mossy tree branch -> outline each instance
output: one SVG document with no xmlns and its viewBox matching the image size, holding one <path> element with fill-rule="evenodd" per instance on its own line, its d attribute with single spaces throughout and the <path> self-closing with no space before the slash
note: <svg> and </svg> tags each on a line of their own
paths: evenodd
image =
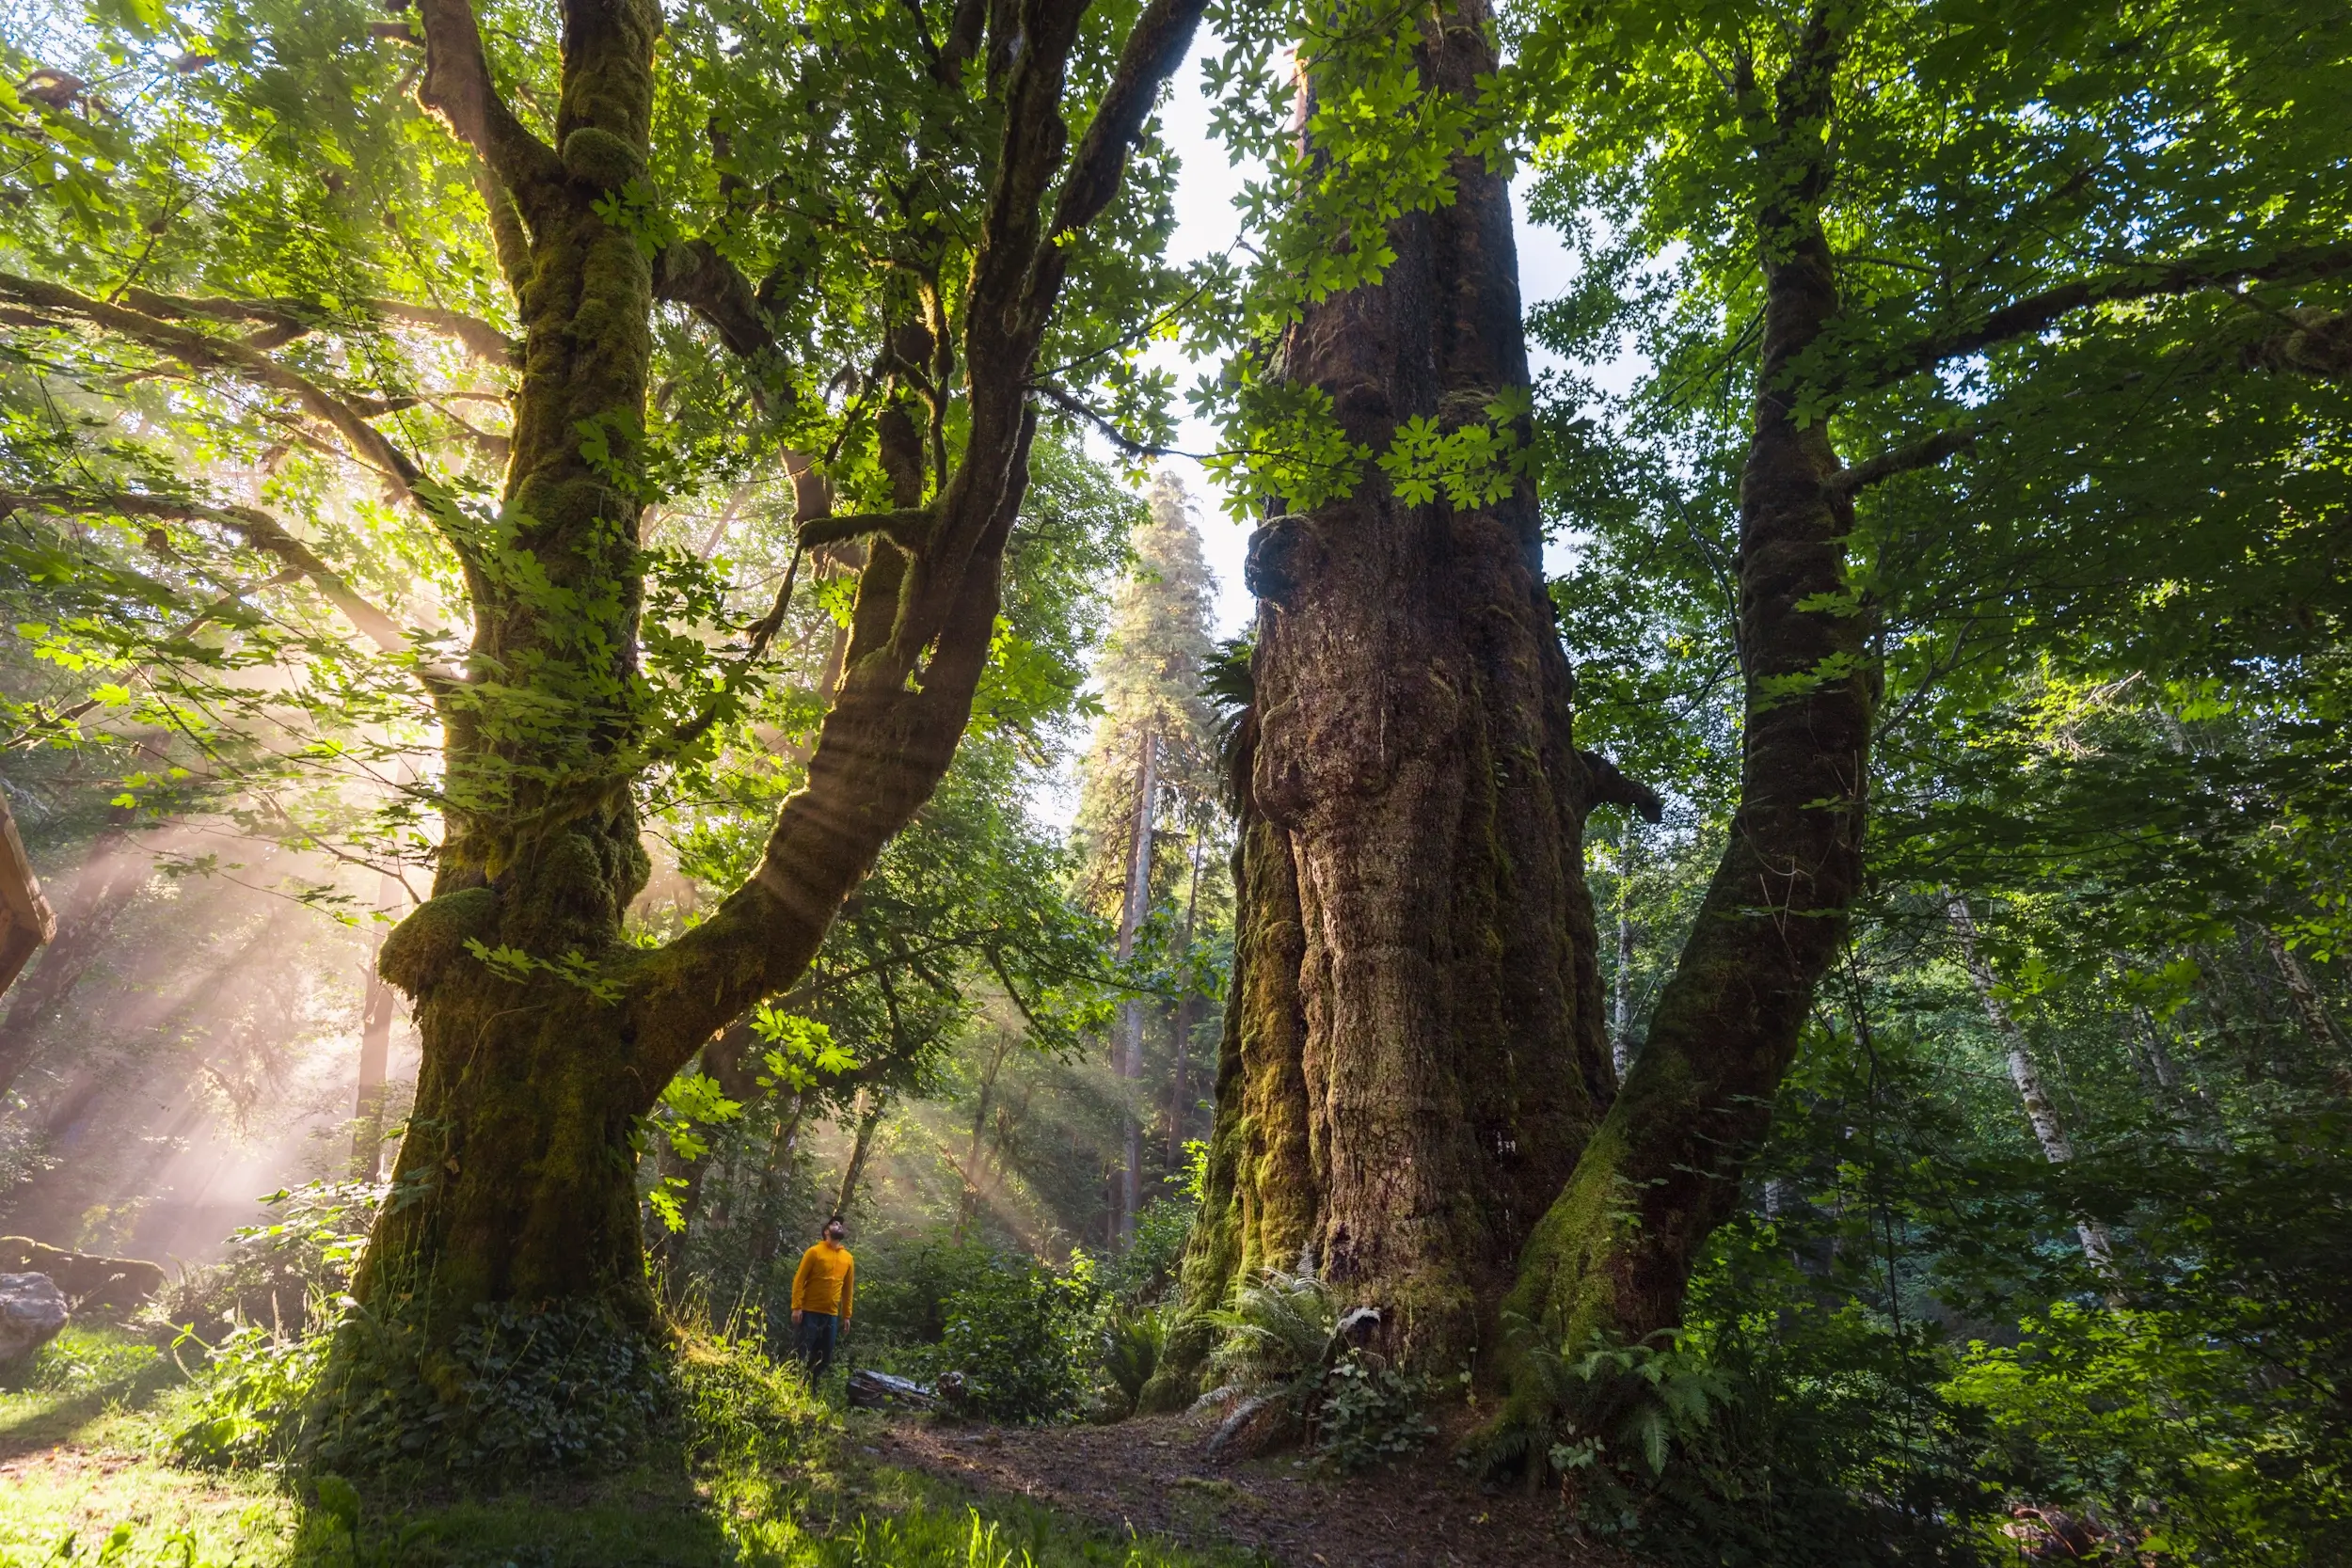
<svg viewBox="0 0 2352 1568">
<path fill-rule="evenodd" d="M 641 1081 L 658 1089 L 715 1030 L 758 999 L 788 987 L 812 958 L 841 901 L 944 776 L 965 724 L 994 634 L 1003 552 L 1024 494 L 1036 420 L 1028 383 L 1068 263 L 1060 238 L 1098 217 L 1115 192 L 1129 141 L 1187 45 L 1203 0 L 1156 0 L 1129 40 L 1105 105 L 1122 105 L 1088 141 L 1051 223 L 1045 210 L 1068 144 L 1061 105 L 1085 0 L 1025 0 L 1016 23 L 1024 45 L 1003 74 L 1004 130 L 961 316 L 968 418 L 963 450 L 930 504 L 885 515 L 925 529 L 918 550 L 904 549 L 885 527 L 862 578 L 841 685 L 809 763 L 808 785 L 786 803 L 755 875 L 702 925 L 646 959 L 628 988 Z M 1080 178 L 1089 182 L 1082 200 L 1067 194 Z M 872 523 L 850 518 L 842 527 L 868 532 Z"/>
<path fill-rule="evenodd" d="M 419 12 L 424 33 L 426 63 L 418 89 L 419 102 L 443 118 L 455 135 L 480 155 L 500 185 L 512 194 L 522 217 L 534 232 L 561 216 L 564 169 L 559 155 L 523 125 L 493 85 L 475 14 L 469 0 L 420 0 Z"/>
<path fill-rule="evenodd" d="M 22 510 L 71 515 L 97 514 L 215 523 L 235 531 L 251 546 L 280 558 L 300 578 L 309 580 L 355 627 L 386 653 L 405 656 L 414 650 L 401 626 L 265 512 L 246 506 L 225 506 L 137 493 L 80 494 L 52 487 L 24 492 L 0 492 L 0 516 Z"/>
</svg>

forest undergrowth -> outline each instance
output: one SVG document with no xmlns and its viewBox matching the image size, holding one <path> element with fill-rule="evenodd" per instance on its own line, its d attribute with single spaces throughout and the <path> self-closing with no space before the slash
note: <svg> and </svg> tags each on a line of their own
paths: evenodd
<svg viewBox="0 0 2352 1568">
<path fill-rule="evenodd" d="M 169 1353 L 121 1330 L 72 1328 L 0 1393 L 0 1562 L 11 1568 L 85 1561 L 128 1568 L 417 1568 L 757 1564 L 765 1568 L 1242 1568 L 1244 1554 L 1190 1551 L 1158 1540 L 1130 1539 L 1019 1498 L 975 1497 L 957 1485 L 880 1461 L 871 1440 L 884 1418 L 842 1412 L 837 1386 L 819 1396 L 746 1340 L 704 1330 L 686 1337 L 673 1361 L 675 1397 L 628 1464 L 594 1473 L 558 1468 L 509 1487 L 515 1470 L 487 1467 L 459 1475 L 358 1478 L 246 1453 L 245 1463 L 190 1462 L 189 1438 L 222 1399 L 221 1376 L 187 1378 Z"/>
</svg>

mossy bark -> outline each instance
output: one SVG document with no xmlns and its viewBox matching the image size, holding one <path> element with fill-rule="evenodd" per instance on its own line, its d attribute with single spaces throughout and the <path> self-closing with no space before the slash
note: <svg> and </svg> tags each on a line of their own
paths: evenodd
<svg viewBox="0 0 2352 1568">
<path fill-rule="evenodd" d="M 1824 11 L 1818 12 L 1781 81 L 1741 100 L 1760 106 L 1747 131 L 1757 150 L 1757 225 L 1766 282 L 1758 387 L 1740 496 L 1739 615 L 1746 689 L 1740 807 L 1692 932 L 1614 1104 L 1529 1244 L 1507 1310 L 1522 1330 L 1574 1354 L 1598 1334 L 1630 1340 L 1680 1323 L 1686 1287 L 1707 1239 L 1738 1205 L 1742 1171 L 1768 1132 L 1773 1098 L 1793 1056 L 1818 982 L 1836 957 L 1861 880 L 1867 744 L 1879 687 L 1868 657 L 1868 618 L 1847 580 L 1845 543 L 1853 515 L 1822 420 L 1801 416 L 1796 363 L 1832 324 L 1839 306 L 1834 267 L 1817 208 L 1828 178 L 1828 97 L 1839 44 Z M 1506 1423 L 1549 1421 L 1542 1378 L 1518 1376 Z"/>
<path fill-rule="evenodd" d="M 1837 310 L 1835 277 L 1817 212 L 1828 153 L 1820 132 L 1837 42 L 1820 19 L 1756 123 L 1767 304 L 1758 399 L 1740 500 L 1740 631 L 1748 689 L 1740 808 L 1696 926 L 1623 1085 L 1615 1085 L 1597 974 L 1597 933 L 1581 867 L 1581 822 L 1596 802 L 1637 803 L 1647 794 L 1571 743 L 1570 672 L 1544 601 L 1533 496 L 1477 511 L 1405 507 L 1377 485 L 1307 516 L 1275 519 L 1251 541 L 1250 582 L 1263 600 L 1244 758 L 1239 933 L 1206 1206 L 1185 1269 L 1186 1313 L 1150 1396 L 1163 1407 L 1188 1390 L 1214 1335 L 1206 1316 L 1253 1267 L 1291 1263 L 1286 1245 L 1303 1236 L 1343 1297 L 1382 1307 L 1388 1348 L 1437 1367 L 1481 1346 L 1512 1390 L 1506 1423 L 1547 1424 L 1546 1390 L 1518 1354 L 1533 1333 L 1575 1349 L 1596 1332 L 1635 1337 L 1678 1322 L 1690 1274 L 1708 1237 L 1728 1214 L 1859 884 L 1867 741 L 1877 689 L 1867 657 L 1867 624 L 1844 574 L 1851 505 L 1820 421 L 1801 420 L 1792 367 Z M 1327 390 L 1348 436 L 1377 451 L 1413 415 L 1455 422 L 1525 377 L 1505 187 L 1481 168 L 1460 167 L 1454 206 L 1391 229 L 1396 261 L 1382 283 L 1312 308 L 1285 345 L 1287 373 Z M 1489 65 L 1474 8 L 1453 12 L 1432 77 L 1459 92 Z"/>
<path fill-rule="evenodd" d="M 1543 583 L 1536 499 L 1527 483 L 1492 506 L 1405 505 L 1375 472 L 1346 499 L 1270 522 L 1251 539 L 1248 579 L 1260 604 L 1237 879 L 1241 910 L 1206 1212 L 1185 1272 L 1189 1312 L 1154 1398 L 1170 1403 L 1205 1344 L 1199 1318 L 1259 1267 L 1295 1267 L 1303 1247 L 1346 1301 L 1379 1307 L 1386 1350 L 1448 1370 L 1488 1343 L 1519 1245 L 1563 1184 L 1613 1089 L 1581 839 L 1595 777 L 1569 736 L 1572 681 Z M 1499 394 L 1527 387 L 1507 185 L 1481 163 L 1458 160 L 1454 203 L 1391 226 L 1395 261 L 1381 282 L 1311 307 L 1282 345 L 1285 376 L 1327 391 L 1348 437 L 1380 452 L 1406 419 L 1481 421 Z M 1422 67 L 1445 89 L 1465 94 L 1493 63 L 1485 8 L 1474 0 L 1450 10 Z"/>
<path fill-rule="evenodd" d="M 418 1102 L 354 1293 L 374 1315 L 425 1329 L 419 1352 L 428 1383 L 455 1397 L 447 1342 L 475 1309 L 591 1300 L 626 1326 L 654 1322 L 633 1185 L 637 1132 L 665 1084 L 718 1030 L 803 974 L 846 895 L 928 798 L 953 758 L 993 638 L 1005 544 L 1023 498 L 1036 420 L 1029 380 L 1078 233 L 1109 204 L 1159 87 L 1184 56 L 1202 0 L 1152 0 L 1073 156 L 1061 111 L 1084 0 L 1030 0 L 986 22 L 1013 31 L 991 64 L 1000 130 L 962 303 L 961 451 L 896 439 L 893 483 L 930 512 L 919 540 L 874 543 L 862 572 L 840 679 L 800 791 L 785 804 L 756 874 L 690 933 L 652 953 L 625 941 L 622 917 L 648 873 L 629 786 L 663 741 L 637 670 L 646 405 L 655 293 L 695 306 L 739 354 L 776 353 L 746 282 L 701 241 L 649 259 L 619 197 L 646 174 L 660 13 L 654 0 L 577 0 L 566 6 L 553 146 L 538 139 L 500 99 L 468 0 L 418 0 L 427 55 L 418 93 L 480 157 L 502 266 L 520 301 L 526 344 L 503 507 L 489 528 L 441 504 L 410 465 L 402 477 L 437 517 L 465 568 L 475 635 L 463 676 L 435 683 L 445 736 L 442 844 L 433 897 L 393 931 L 379 956 L 380 974 L 413 998 L 423 1051 Z M 365 1403 L 370 1378 L 352 1333 L 327 1384 Z M 943 387 L 954 364 L 943 346 L 931 368 Z"/>
<path fill-rule="evenodd" d="M 649 871 L 628 791 L 612 760 L 641 739 L 635 702 L 641 497 L 633 490 L 651 359 L 652 266 L 636 238 L 596 210 L 646 163 L 660 14 L 652 0 L 602 0 L 569 9 L 554 158 L 510 175 L 532 232 L 518 293 L 526 341 L 503 506 L 495 535 L 462 546 L 475 614 L 466 683 L 444 695 L 446 828 L 432 898 L 393 932 L 378 957 L 381 974 L 412 996 L 423 1050 L 415 1107 L 356 1293 L 371 1307 L 407 1304 L 451 1326 L 477 1303 L 602 1297 L 639 1325 L 653 1316 L 635 1214 L 633 1132 L 666 1079 L 639 1057 L 624 1015 L 595 981 L 628 955 L 621 920 Z M 478 47 L 469 16 L 428 11 L 429 63 L 447 72 L 452 51 Z M 485 963 L 485 948 L 516 957 Z"/>
</svg>

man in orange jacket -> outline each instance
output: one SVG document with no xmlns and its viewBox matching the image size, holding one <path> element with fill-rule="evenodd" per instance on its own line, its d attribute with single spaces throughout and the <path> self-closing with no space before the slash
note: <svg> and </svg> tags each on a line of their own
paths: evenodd
<svg viewBox="0 0 2352 1568">
<path fill-rule="evenodd" d="M 854 1259 L 842 1243 L 847 1230 L 843 1219 L 836 1214 L 827 1221 L 820 1241 L 804 1251 L 795 1275 L 791 1295 L 791 1319 L 796 1332 L 796 1352 L 813 1384 L 829 1367 L 838 1336 L 848 1328 L 853 1303 Z"/>
</svg>

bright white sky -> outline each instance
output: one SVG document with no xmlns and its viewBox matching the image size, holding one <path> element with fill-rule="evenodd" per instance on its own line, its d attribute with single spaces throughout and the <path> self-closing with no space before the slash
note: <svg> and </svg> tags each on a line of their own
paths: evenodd
<svg viewBox="0 0 2352 1568">
<path fill-rule="evenodd" d="M 1212 46 L 1204 38 L 1182 70 L 1161 112 L 1165 135 L 1182 162 L 1176 202 L 1178 224 L 1168 258 L 1179 264 L 1225 251 L 1235 241 L 1239 221 L 1232 207 L 1248 171 L 1229 165 L 1224 149 L 1209 135 L 1209 104 L 1201 87 L 1200 61 Z M 1170 458 L 1201 500 L 1203 547 L 1217 581 L 1216 636 L 1229 638 L 1243 628 L 1253 611 L 1241 577 L 1248 527 L 1230 521 L 1220 509 L 1219 499 L 1196 462 Z M 1556 236 L 1519 218 L 1516 225 L 1523 299 L 1532 304 L 1564 293 L 1573 274 L 1573 262 Z M 1170 344 L 1156 344 L 1147 362 L 1175 372 L 1180 388 L 1188 389 L 1211 366 L 1195 364 Z M 1179 448 L 1192 451 L 1213 451 L 1216 432 L 1180 404 Z M 1610 390 L 1629 385 L 1636 367 L 1614 364 L 1596 376 Z M 1536 350 L 1536 368 L 1540 372 L 1548 356 Z"/>
</svg>

